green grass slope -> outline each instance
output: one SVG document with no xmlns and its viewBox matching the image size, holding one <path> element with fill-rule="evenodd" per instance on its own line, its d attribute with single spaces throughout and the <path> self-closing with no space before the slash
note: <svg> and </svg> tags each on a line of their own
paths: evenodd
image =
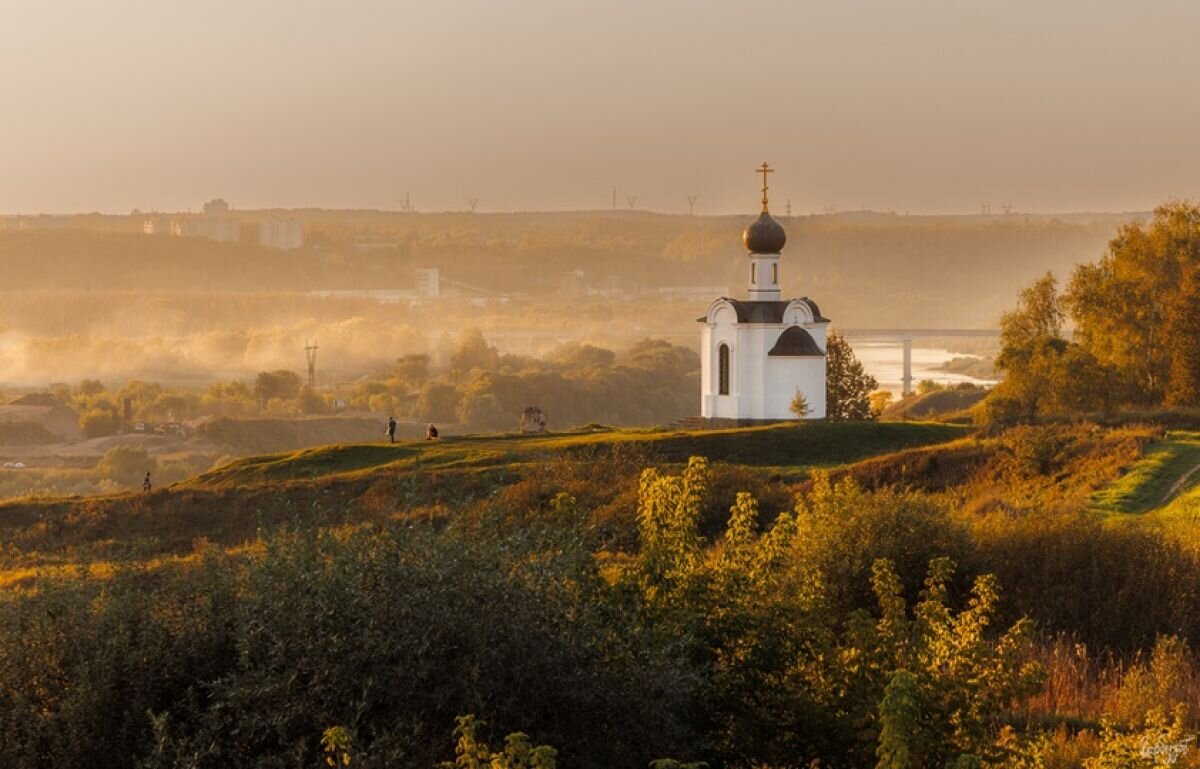
<svg viewBox="0 0 1200 769">
<path fill-rule="evenodd" d="M 626 536 L 639 473 L 643 468 L 683 462 L 697 454 L 717 462 L 714 508 L 722 522 L 737 491 L 757 490 L 765 509 L 787 510 L 792 504 L 790 488 L 816 468 L 835 467 L 869 458 L 959 442 L 967 428 L 937 423 L 809 423 L 713 431 L 599 430 L 539 435 L 497 435 L 454 437 L 438 441 L 338 445 L 240 460 L 190 480 L 145 494 L 129 493 L 89 497 L 25 498 L 0 502 L 0 588 L 28 581 L 41 569 L 187 556 L 200 542 L 230 548 L 253 542 L 260 532 L 280 525 L 296 528 L 353 526 L 406 515 L 426 520 L 506 508 L 521 516 L 542 508 L 560 491 L 578 497 L 608 541 L 620 544 Z"/>
<path fill-rule="evenodd" d="M 1100 490 L 1093 498 L 1093 507 L 1099 512 L 1107 514 L 1143 514 L 1173 507 L 1173 500 L 1191 496 L 1187 493 L 1200 482 L 1200 432 L 1172 431 L 1162 440 L 1153 444 L 1137 462 L 1115 482 Z"/>
<path fill-rule="evenodd" d="M 833 466 L 914 447 L 950 441 L 968 434 L 968 427 L 936 423 L 832 423 L 814 422 L 722 430 L 601 430 L 569 433 L 492 435 L 455 437 L 434 441 L 406 441 L 393 444 L 347 444 L 241 459 L 179 485 L 183 488 L 215 488 L 313 479 L 370 472 L 385 468 L 398 471 L 481 468 L 531 465 L 556 455 L 631 448 L 641 450 L 664 461 L 683 461 L 692 455 L 759 468 L 776 468 L 789 474 L 809 468 Z"/>
</svg>

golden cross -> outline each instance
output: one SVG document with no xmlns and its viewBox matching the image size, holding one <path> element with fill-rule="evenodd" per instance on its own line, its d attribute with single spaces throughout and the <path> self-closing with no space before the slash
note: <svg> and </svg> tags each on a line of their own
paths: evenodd
<svg viewBox="0 0 1200 769">
<path fill-rule="evenodd" d="M 756 172 L 763 174 L 762 203 L 762 209 L 765 213 L 768 209 L 768 179 L 767 174 L 774 172 L 765 161 Z"/>
</svg>

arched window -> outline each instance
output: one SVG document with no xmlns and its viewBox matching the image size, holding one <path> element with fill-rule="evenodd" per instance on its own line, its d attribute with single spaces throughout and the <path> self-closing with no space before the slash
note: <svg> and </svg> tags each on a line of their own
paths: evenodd
<svg viewBox="0 0 1200 769">
<path fill-rule="evenodd" d="M 729 395 L 730 391 L 730 351 L 728 345 L 722 343 L 718 349 L 718 370 L 719 382 L 718 395 Z"/>
<path fill-rule="evenodd" d="M 778 285 L 778 263 L 772 263 L 772 285 Z"/>
<path fill-rule="evenodd" d="M 752 261 L 751 266 L 751 284 L 753 285 L 757 284 L 757 263 Z"/>
</svg>

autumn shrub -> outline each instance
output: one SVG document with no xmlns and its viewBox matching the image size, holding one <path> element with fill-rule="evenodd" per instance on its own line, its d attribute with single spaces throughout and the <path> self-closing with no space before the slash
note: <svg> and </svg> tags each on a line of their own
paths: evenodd
<svg viewBox="0 0 1200 769">
<path fill-rule="evenodd" d="M 556 769 L 557 750 L 548 745 L 534 746 L 524 732 L 515 732 L 508 735 L 501 750 L 494 751 L 484 742 L 480 733 L 485 724 L 471 715 L 457 717 L 454 734 L 457 739 L 455 749 L 456 757 L 454 761 L 441 762 L 438 769 Z"/>
<path fill-rule="evenodd" d="M 96 466 L 95 473 L 101 477 L 110 479 L 127 487 L 138 487 L 146 473 L 156 474 L 158 469 L 157 460 L 149 455 L 146 449 L 141 447 L 119 445 L 107 450 Z"/>
<path fill-rule="evenodd" d="M 838 571 L 858 546 L 865 553 L 891 552 L 906 559 L 925 552 L 963 548 L 963 534 L 942 511 L 899 493 L 880 501 L 847 481 L 839 486 L 819 482 L 806 503 L 760 530 L 757 501 L 743 493 L 732 506 L 724 535 L 708 548 L 698 526 L 712 475 L 706 462 L 694 458 L 678 476 L 649 470 L 642 475 L 639 497 L 640 558 L 631 574 L 654 621 L 706 670 L 697 730 L 711 741 L 705 757 L 723 766 L 865 766 L 879 751 L 890 761 L 911 759 L 910 766 L 964 765 L 984 759 L 994 766 L 1009 756 L 999 740 L 1008 713 L 1038 690 L 1043 671 L 1025 655 L 1033 624 L 1022 619 L 1003 632 L 994 627 L 1000 608 L 999 581 L 989 574 L 976 578 L 967 590 L 959 590 L 952 560 L 941 554 L 925 559 L 907 583 L 890 559 L 876 557 L 866 565 L 865 586 L 872 596 L 857 606 L 850 583 L 859 576 L 854 566 Z M 843 541 L 829 520 L 834 514 L 852 515 L 866 507 Z M 891 711 L 913 712 L 921 716 L 888 722 Z M 912 680 L 896 691 L 889 682 Z"/>
<path fill-rule="evenodd" d="M 1005 431 L 1000 438 L 999 443 L 1001 455 L 1011 472 L 1020 477 L 1041 476 L 1047 475 L 1064 463 L 1067 450 L 1072 441 L 1070 436 L 1063 431 L 1051 426 L 1018 426 Z"/>
<path fill-rule="evenodd" d="M 399 524 L 356 533 L 280 534 L 263 541 L 258 552 L 237 559 L 209 552 L 194 566 L 124 571 L 105 581 L 66 577 L 25 596 L 5 596 L 0 602 L 0 762 L 8 766 L 117 767 L 316 765 L 323 758 L 320 736 L 330 723 L 347 726 L 368 766 L 431 765 L 442 753 L 443 735 L 456 714 L 473 710 L 510 731 L 531 724 L 575 766 L 643 765 L 656 756 L 681 754 L 692 738 L 683 720 L 695 680 L 614 601 L 571 529 L 502 537 L 424 531 Z"/>
<path fill-rule="evenodd" d="M 106 581 L 69 577 L 41 580 L 31 595 L 6 594 L 0 601 L 0 734 L 0 764 L 17 767 L 128 767 L 144 756 L 152 729 L 148 714 L 199 708 L 207 701 L 206 685 L 220 677 L 237 654 L 229 626 L 234 595 L 234 576 L 223 557 L 215 554 L 199 569 L 150 575 L 127 569 Z"/>
<path fill-rule="evenodd" d="M 876 735 L 879 766 L 924 766 L 1003 765 L 1011 756 L 1002 739 L 1008 714 L 1041 688 L 1045 672 L 1023 654 L 1032 639 L 1032 623 L 1022 619 L 1000 633 L 993 629 L 1000 599 L 1000 582 L 990 574 L 975 579 L 964 607 L 955 612 L 950 593 L 955 566 L 949 558 L 936 558 L 930 561 L 919 599 L 910 606 L 904 597 L 905 587 L 888 561 L 880 559 L 872 566 L 872 584 L 878 603 L 878 617 L 861 610 L 850 617 L 839 651 L 840 664 L 831 673 L 840 682 L 839 691 L 854 693 L 846 703 L 847 717 L 858 721 L 862 730 Z M 862 702 L 879 703 L 876 712 L 863 712 Z"/>
<path fill-rule="evenodd" d="M 1125 651 L 1148 647 L 1160 633 L 1195 638 L 1200 631 L 1200 606 L 1184 597 L 1200 593 L 1200 560 L 1180 545 L 1145 527 L 1109 526 L 1090 513 L 1027 514 L 997 513 L 977 518 L 970 523 L 974 555 L 972 565 L 977 572 L 993 572 L 1009 587 L 1006 617 L 1030 616 L 1046 631 L 1073 633 L 1090 646 Z"/>
<path fill-rule="evenodd" d="M 79 426 L 84 436 L 88 438 L 94 438 L 112 435 L 116 433 L 120 426 L 120 420 L 115 410 L 106 408 L 91 408 L 81 414 L 79 420 Z"/>
<path fill-rule="evenodd" d="M 870 580 L 872 565 L 878 559 L 886 559 L 893 564 L 905 585 L 917 586 L 931 558 L 947 556 L 961 562 L 968 559 L 971 546 L 966 528 L 952 517 L 947 502 L 926 494 L 889 488 L 869 492 L 847 477 L 835 482 L 822 474 L 797 504 L 797 555 L 820 575 L 832 607 L 839 612 L 868 607 L 873 603 Z"/>
<path fill-rule="evenodd" d="M 1186 705 L 1196 702 L 1200 689 L 1200 674 L 1195 657 L 1186 641 L 1176 636 L 1159 636 L 1149 654 L 1136 660 L 1124 670 L 1119 682 L 1105 698 L 1105 711 L 1114 723 L 1127 728 L 1135 728 L 1142 725 L 1150 713 L 1157 708 L 1173 709 L 1178 705 Z M 1200 713 L 1192 713 L 1196 718 Z"/>
</svg>

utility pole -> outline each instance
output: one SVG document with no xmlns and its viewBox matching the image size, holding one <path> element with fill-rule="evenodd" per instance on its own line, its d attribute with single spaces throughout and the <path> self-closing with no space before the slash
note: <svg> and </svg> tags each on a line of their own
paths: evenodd
<svg viewBox="0 0 1200 769">
<path fill-rule="evenodd" d="M 694 215 L 694 208 L 695 204 L 699 197 L 695 195 L 688 195 L 687 199 L 689 207 L 689 215 Z"/>
<path fill-rule="evenodd" d="M 612 210 L 616 211 L 617 205 L 617 190 L 615 184 L 612 189 Z"/>
<path fill-rule="evenodd" d="M 475 212 L 479 199 L 478 197 L 468 197 L 469 210 L 473 213 Z"/>
<path fill-rule="evenodd" d="M 632 210 L 635 208 L 637 200 L 637 196 L 627 196 L 627 201 L 630 209 Z"/>
<path fill-rule="evenodd" d="M 308 385 L 309 389 L 315 389 L 316 379 L 316 364 L 318 347 L 315 342 L 306 341 L 305 351 L 306 355 L 308 378 Z"/>
<path fill-rule="evenodd" d="M 790 219 L 792 215 L 792 209 L 790 199 L 787 199 L 786 204 L 786 216 Z"/>
</svg>

